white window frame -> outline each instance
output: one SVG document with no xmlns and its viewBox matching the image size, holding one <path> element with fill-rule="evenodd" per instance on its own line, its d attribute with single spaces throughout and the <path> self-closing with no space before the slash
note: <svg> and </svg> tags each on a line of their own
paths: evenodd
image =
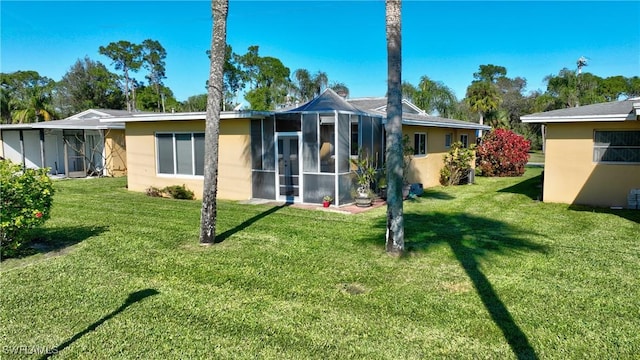
<svg viewBox="0 0 640 360">
<path fill-rule="evenodd" d="M 196 178 L 203 178 L 205 175 L 196 175 L 195 142 L 195 135 L 204 135 L 204 132 L 157 132 L 154 134 L 155 142 L 155 153 L 156 175 L 162 177 Z M 191 174 L 182 174 L 177 172 L 177 150 L 176 135 L 183 135 L 186 134 L 190 135 L 191 165 Z M 172 140 L 173 162 L 173 173 L 162 173 L 159 171 L 160 165 L 158 135 L 171 135 Z"/>
<path fill-rule="evenodd" d="M 427 133 L 425 132 L 415 132 L 414 135 L 414 156 L 419 157 L 426 156 L 428 153 L 427 144 Z M 420 144 L 424 142 L 424 153 L 420 153 Z M 418 143 L 416 143 L 416 136 L 418 136 Z M 424 137 L 424 141 L 420 141 L 423 139 Z"/>
</svg>

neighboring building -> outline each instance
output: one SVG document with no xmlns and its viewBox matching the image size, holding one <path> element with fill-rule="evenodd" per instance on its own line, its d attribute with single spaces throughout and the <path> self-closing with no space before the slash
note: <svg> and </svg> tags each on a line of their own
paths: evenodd
<svg viewBox="0 0 640 360">
<path fill-rule="evenodd" d="M 37 168 L 48 167 L 52 175 L 58 175 L 68 177 L 85 177 L 89 175 L 121 176 L 126 174 L 126 151 L 123 123 L 101 123 L 99 119 L 127 114 L 129 112 L 118 110 L 99 110 L 91 109 L 65 119 L 35 123 L 17 124 L 6 124 L 0 125 L 0 156 L 29 168 Z"/>
<path fill-rule="evenodd" d="M 532 114 L 520 117 L 524 123 L 542 123 L 546 129 L 545 162 L 543 193 L 543 201 L 549 202 L 590 205 L 604 207 L 627 207 L 630 202 L 629 196 L 634 189 L 640 189 L 640 98 L 634 98 L 629 100 L 596 104 Z"/>
<path fill-rule="evenodd" d="M 384 130 L 386 98 L 345 100 L 329 88 L 315 99 L 297 108 L 272 112 L 242 111 L 225 111 L 221 113 L 219 148 L 218 194 L 221 199 L 242 200 L 253 198 L 306 203 L 321 203 L 324 195 L 332 195 L 337 206 L 352 203 L 353 174 L 350 159 L 356 156 L 360 148 L 374 158 L 378 168 L 383 167 L 385 134 Z M 122 117 L 101 119 L 105 124 L 123 122 L 126 128 L 128 188 L 135 191 L 144 191 L 148 188 L 183 184 L 198 196 L 202 196 L 205 112 L 189 113 L 135 114 Z M 409 137 L 416 152 L 412 162 L 409 181 L 431 186 L 438 184 L 444 155 L 453 141 L 461 140 L 468 144 L 476 143 L 475 131 L 489 127 L 467 122 L 429 116 L 409 102 L 404 102 L 403 131 Z"/>
</svg>

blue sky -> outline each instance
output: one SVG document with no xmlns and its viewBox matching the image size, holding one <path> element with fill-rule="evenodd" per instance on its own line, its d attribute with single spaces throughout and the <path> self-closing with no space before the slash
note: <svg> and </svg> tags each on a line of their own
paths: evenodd
<svg viewBox="0 0 640 360">
<path fill-rule="evenodd" d="M 577 59 L 583 55 L 589 59 L 586 71 L 602 77 L 617 75 L 640 76 L 640 2 L 543 1 L 414 1 L 404 0 L 402 12 L 403 80 L 417 85 L 421 76 L 425 75 L 450 87 L 460 100 L 481 64 L 506 66 L 509 77 L 525 77 L 528 82 L 527 91 L 545 89 L 544 76 L 557 73 L 564 67 L 575 69 Z M 191 95 L 204 93 L 209 65 L 205 52 L 210 46 L 211 30 L 210 1 L 69 1 L 4 1 L 0 2 L 1 23 L 0 72 L 32 70 L 59 81 L 77 59 L 87 56 L 110 67 L 110 59 L 98 54 L 99 46 L 122 40 L 140 43 L 147 38 L 158 40 L 167 50 L 165 83 L 181 102 Z M 249 1 L 231 0 L 228 21 L 228 42 L 236 53 L 244 54 L 250 45 L 259 45 L 259 55 L 277 57 L 292 71 L 303 67 L 313 73 L 320 70 L 327 73 L 330 81 L 343 82 L 350 88 L 351 97 L 384 96 L 386 89 L 386 53 L 384 1 Z M 144 81 L 143 75 L 138 73 L 137 78 Z"/>
</svg>

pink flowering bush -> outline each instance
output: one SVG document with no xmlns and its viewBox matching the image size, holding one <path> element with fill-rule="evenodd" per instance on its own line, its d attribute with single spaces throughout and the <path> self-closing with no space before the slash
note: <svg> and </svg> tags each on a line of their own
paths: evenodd
<svg viewBox="0 0 640 360">
<path fill-rule="evenodd" d="M 22 169 L 20 165 L 12 163 L 8 160 L 0 160 L 0 254 L 3 258 L 16 255 L 21 246 L 29 242 L 29 231 L 45 222 L 49 218 L 54 191 L 52 181 L 47 175 L 47 169 Z"/>
<path fill-rule="evenodd" d="M 478 168 L 483 176 L 521 176 L 525 170 L 525 166 L 528 161 L 530 145 L 530 141 L 519 135 L 509 130 L 503 129 L 494 129 L 483 137 L 482 142 L 476 149 L 476 163 Z"/>
</svg>

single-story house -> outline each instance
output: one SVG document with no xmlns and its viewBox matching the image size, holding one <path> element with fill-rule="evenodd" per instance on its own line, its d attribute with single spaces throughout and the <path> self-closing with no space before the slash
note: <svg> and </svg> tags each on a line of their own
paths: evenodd
<svg viewBox="0 0 640 360">
<path fill-rule="evenodd" d="M 547 202 L 590 205 L 602 207 L 628 207 L 631 201 L 629 197 L 635 189 L 640 189 L 640 98 L 633 98 L 628 100 L 596 104 L 532 114 L 520 117 L 524 123 L 542 123 L 546 129 L 545 162 L 543 190 L 543 200 Z"/>
<path fill-rule="evenodd" d="M 34 123 L 14 124 L 0 124 L 0 156 L 22 165 L 27 168 L 49 168 L 52 175 L 71 177 L 85 177 L 89 175 L 121 176 L 126 174 L 126 148 L 124 132 L 124 124 L 120 122 L 101 123 L 99 119 L 125 115 L 128 111 L 116 110 L 90 109 L 65 119 Z"/>
<path fill-rule="evenodd" d="M 218 198 L 231 200 L 264 199 L 305 203 L 321 203 L 324 195 L 331 195 L 336 206 L 352 203 L 353 174 L 350 159 L 356 156 L 361 148 L 375 159 L 376 167 L 381 168 L 384 161 L 385 146 L 386 98 L 346 100 L 328 88 L 321 95 L 299 107 L 274 111 L 221 111 L 219 146 Z M 177 113 L 135 114 L 125 116 L 101 119 L 105 123 L 125 123 L 127 151 L 128 189 L 143 192 L 150 187 L 164 187 L 170 185 L 184 185 L 201 198 L 203 187 L 203 165 L 205 112 Z M 409 102 L 404 101 L 403 131 L 411 140 L 415 153 L 411 167 L 410 182 L 431 186 L 438 184 L 444 155 L 452 142 L 460 140 L 468 144 L 476 142 L 476 130 L 486 130 L 490 127 L 467 122 L 430 116 Z"/>
</svg>

